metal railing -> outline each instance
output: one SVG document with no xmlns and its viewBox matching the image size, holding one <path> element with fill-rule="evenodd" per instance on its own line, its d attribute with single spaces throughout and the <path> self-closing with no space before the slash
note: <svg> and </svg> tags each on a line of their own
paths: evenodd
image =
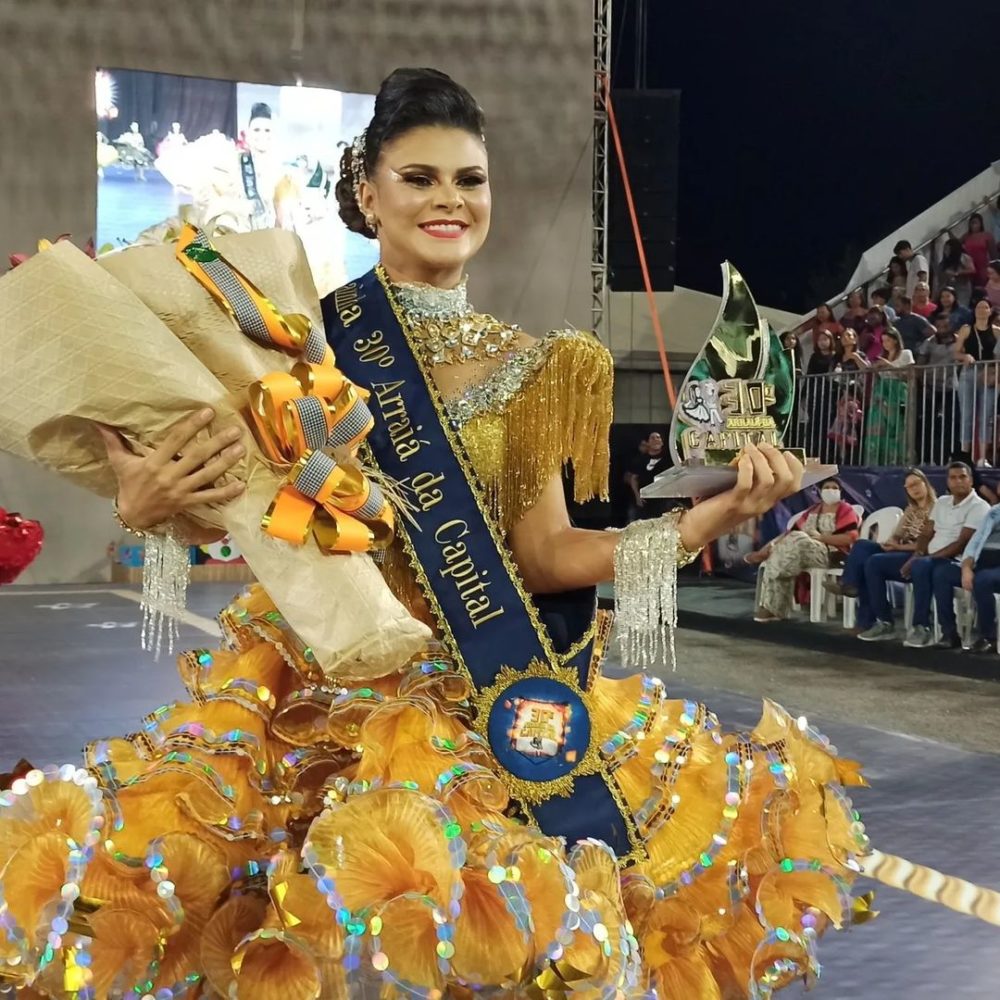
<svg viewBox="0 0 1000 1000">
<path fill-rule="evenodd" d="M 927 257 L 930 270 L 928 277 L 932 290 L 936 287 L 940 261 L 935 251 L 936 245 L 942 238 L 960 234 L 955 233 L 956 228 L 966 223 L 974 215 L 988 213 L 997 203 L 999 192 L 995 192 L 988 198 L 970 209 L 914 248 L 915 253 L 922 253 Z M 861 286 L 850 287 L 826 303 L 838 317 L 848 297 L 855 291 L 861 291 L 867 306 L 871 291 L 889 285 L 889 261 L 882 271 Z M 807 312 L 796 325 L 786 329 L 802 333 L 808 329 L 816 314 L 816 309 Z"/>
<path fill-rule="evenodd" d="M 903 368 L 874 368 L 802 376 L 797 380 L 795 407 L 784 439 L 788 445 L 805 449 L 807 456 L 843 466 L 945 465 L 958 452 L 968 453 L 974 461 L 1000 466 L 997 408 L 1000 360 L 969 364 L 914 365 Z"/>
</svg>

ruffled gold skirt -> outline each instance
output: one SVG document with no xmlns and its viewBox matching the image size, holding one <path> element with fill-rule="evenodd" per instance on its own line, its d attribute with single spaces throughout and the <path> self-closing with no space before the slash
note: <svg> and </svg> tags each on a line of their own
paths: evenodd
<svg viewBox="0 0 1000 1000">
<path fill-rule="evenodd" d="M 649 860 L 623 869 L 606 846 L 593 840 L 570 847 L 528 825 L 510 801 L 485 746 L 469 725 L 468 681 L 433 650 L 396 675 L 360 686 L 325 680 L 262 592 L 255 588 L 222 613 L 229 650 L 185 653 L 179 667 L 191 700 L 154 711 L 135 735 L 89 745 L 84 766 L 29 772 L 0 796 L 0 981 L 16 982 L 27 997 L 232 997 L 248 1000 L 366 997 L 639 997 L 714 998 L 759 997 L 816 971 L 815 945 L 824 928 L 848 923 L 864 905 L 850 899 L 850 886 L 868 842 L 842 787 L 864 783 L 855 764 L 842 760 L 822 737 L 769 701 L 754 732 L 726 735 L 702 705 L 666 699 L 662 683 L 645 675 L 596 681 L 593 716 L 622 793 L 645 839 Z"/>
</svg>

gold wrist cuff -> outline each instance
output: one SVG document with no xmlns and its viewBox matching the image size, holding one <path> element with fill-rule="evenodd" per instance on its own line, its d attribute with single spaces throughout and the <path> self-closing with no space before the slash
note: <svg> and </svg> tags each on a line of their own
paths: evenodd
<svg viewBox="0 0 1000 1000">
<path fill-rule="evenodd" d="M 114 517 L 119 526 L 132 535 L 139 538 L 146 538 L 148 533 L 147 531 L 134 528 L 125 520 L 121 514 L 117 495 L 113 498 L 112 508 Z"/>
<path fill-rule="evenodd" d="M 675 548 L 677 568 L 682 568 L 694 562 L 702 552 L 703 546 L 692 552 L 686 549 L 681 538 L 680 529 L 680 523 L 686 511 L 682 509 L 675 509 L 663 515 L 663 520 L 669 520 L 672 524 L 674 537 L 676 538 Z"/>
</svg>

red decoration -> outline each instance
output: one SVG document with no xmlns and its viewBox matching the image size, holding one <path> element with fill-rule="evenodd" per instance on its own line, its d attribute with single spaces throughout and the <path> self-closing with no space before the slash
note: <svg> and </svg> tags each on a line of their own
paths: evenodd
<svg viewBox="0 0 1000 1000">
<path fill-rule="evenodd" d="M 23 518 L 18 513 L 9 513 L 0 507 L 0 585 L 13 582 L 27 566 L 33 562 L 42 548 L 44 533 L 41 525 L 37 522 Z"/>
<path fill-rule="evenodd" d="M 18 253 L 16 254 L 10 254 L 8 259 L 10 268 L 12 269 L 22 264 L 32 256 L 32 254 L 24 253 Z M 58 242 L 70 239 L 70 234 L 62 234 L 53 241 L 41 240 L 39 243 L 39 251 L 43 250 L 51 246 L 51 242 Z M 92 259 L 96 259 L 96 247 L 94 239 L 90 238 L 87 242 L 83 249 Z"/>
<path fill-rule="evenodd" d="M 27 773 L 34 769 L 34 765 L 22 757 L 14 766 L 11 772 L 0 774 L 0 788 L 8 790 L 16 779 L 24 778 Z"/>
</svg>

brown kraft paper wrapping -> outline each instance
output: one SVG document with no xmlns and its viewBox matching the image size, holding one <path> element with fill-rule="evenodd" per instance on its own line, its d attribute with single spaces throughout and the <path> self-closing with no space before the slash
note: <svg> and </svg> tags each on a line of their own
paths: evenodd
<svg viewBox="0 0 1000 1000">
<path fill-rule="evenodd" d="M 118 429 L 131 443 L 154 448 L 178 419 L 208 404 L 217 417 L 202 433 L 207 436 L 234 424 L 240 428 L 248 456 L 232 472 L 249 484 L 243 496 L 225 507 L 198 507 L 189 512 L 197 521 L 230 532 L 258 579 L 293 628 L 328 673 L 361 678 L 381 676 L 399 667 L 428 641 L 429 631 L 407 613 L 390 591 L 368 555 L 323 555 L 312 541 L 298 548 L 266 537 L 259 523 L 282 479 L 265 464 L 239 411 L 244 395 L 228 389 L 129 289 L 68 242 L 60 242 L 21 265 L 0 281 L 0 449 L 45 465 L 98 495 L 112 497 L 116 484 L 94 422 L 103 422 Z M 261 357 L 274 361 L 266 370 L 291 365 L 287 356 L 252 345 Z M 246 341 L 225 314 L 231 340 Z M 231 370 L 222 375 L 235 388 L 238 379 Z M 241 346 L 233 346 L 234 356 L 250 357 Z"/>
</svg>

